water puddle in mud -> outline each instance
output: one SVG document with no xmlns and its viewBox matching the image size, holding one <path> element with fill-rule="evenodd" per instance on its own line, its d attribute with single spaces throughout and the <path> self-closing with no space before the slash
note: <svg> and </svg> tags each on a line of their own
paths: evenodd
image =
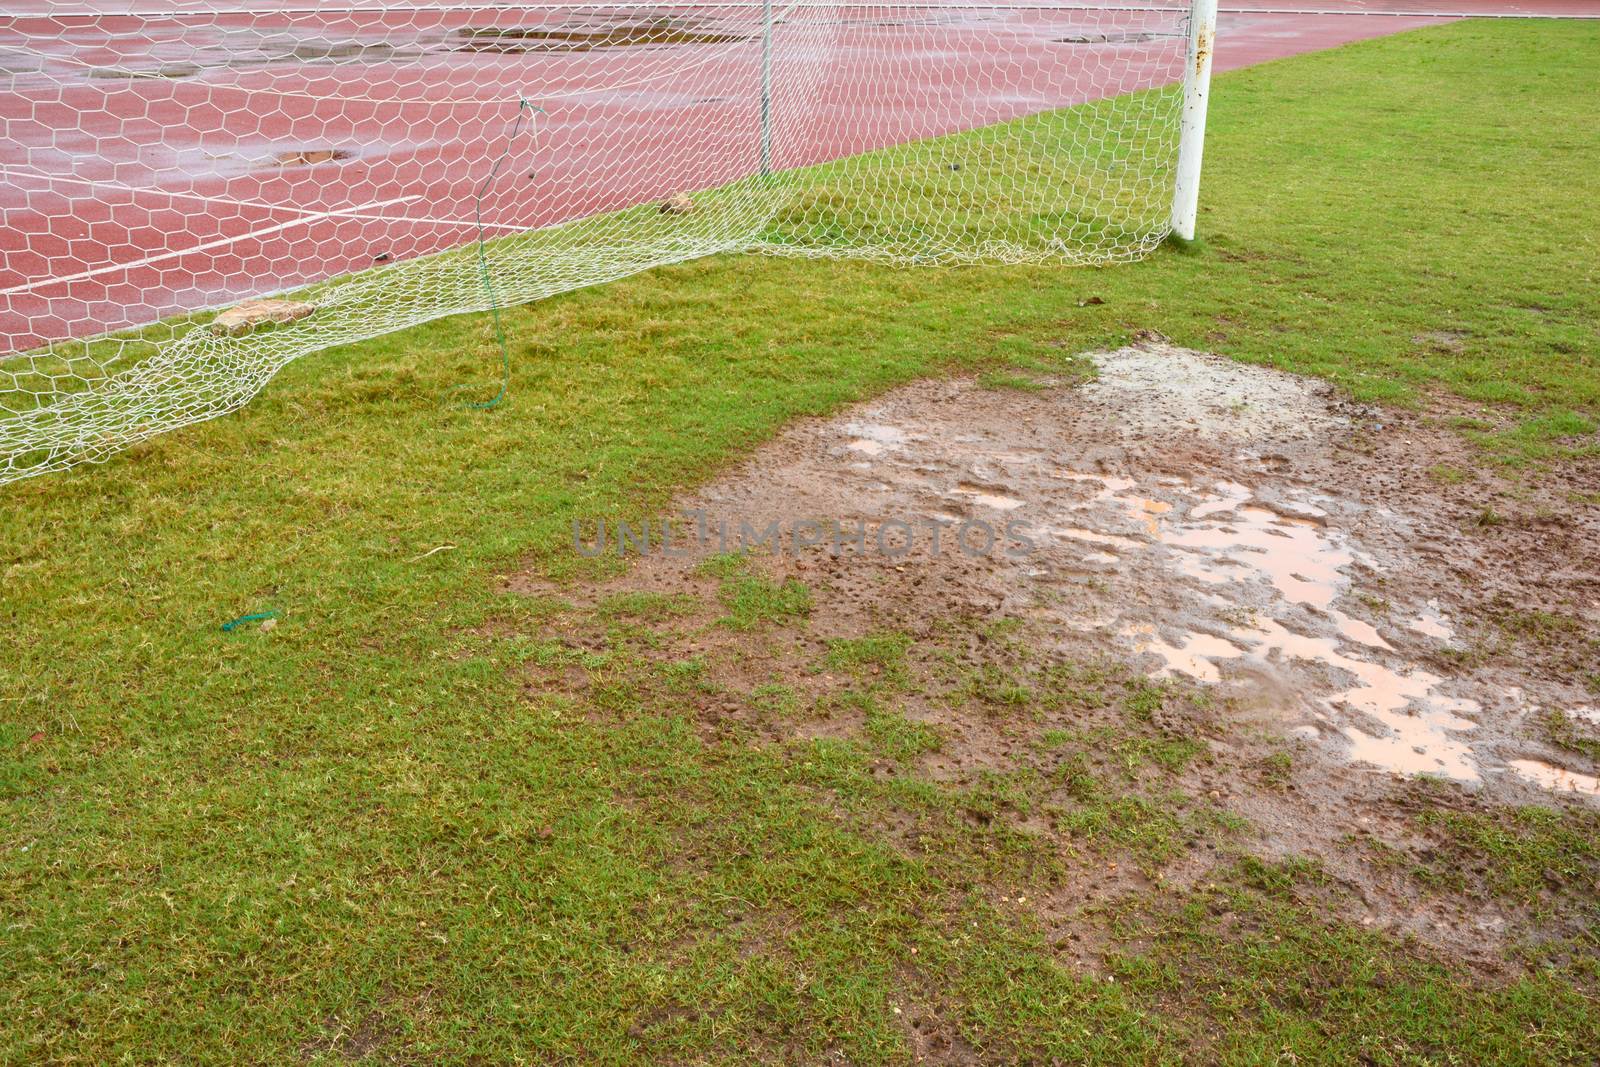
<svg viewBox="0 0 1600 1067">
<path fill-rule="evenodd" d="M 1584 794 L 1590 796 L 1600 796 L 1600 778 L 1577 772 L 1538 759 L 1518 759 L 1509 761 L 1508 766 L 1518 775 L 1555 792 Z"/>
<path fill-rule="evenodd" d="M 1199 681 L 1219 683 L 1222 679 L 1216 660 L 1237 658 L 1243 654 L 1243 648 L 1222 638 L 1203 633 L 1188 634 L 1177 643 L 1172 643 L 1160 637 L 1154 624 L 1138 623 L 1125 626 L 1120 632 L 1123 637 L 1130 638 L 1138 652 L 1156 654 L 1166 664 L 1159 673 L 1163 676 L 1177 671 Z"/>
<path fill-rule="evenodd" d="M 956 492 L 984 507 L 999 511 L 1010 511 L 1019 507 L 1025 502 L 1017 497 L 1011 496 L 991 487 L 964 482 L 958 485 Z"/>
<path fill-rule="evenodd" d="M 1430 600 L 1414 620 L 1408 623 L 1408 628 L 1415 632 L 1442 642 L 1449 642 L 1454 637 L 1454 628 L 1440 610 L 1436 600 Z"/>
<path fill-rule="evenodd" d="M 1564 709 L 1565 714 L 1570 718 L 1600 727 L 1600 707 L 1579 706 L 1571 708 Z"/>
<path fill-rule="evenodd" d="M 1158 659 L 1157 677 L 1180 673 L 1202 682 L 1222 682 L 1230 668 L 1309 671 L 1329 680 L 1327 694 L 1310 699 L 1324 732 L 1337 736 L 1349 758 L 1401 774 L 1429 773 L 1471 783 L 1481 776 L 1465 734 L 1477 728 L 1478 702 L 1445 694 L 1446 679 L 1401 659 L 1374 625 L 1335 607 L 1352 586 L 1347 571 L 1361 556 L 1341 532 L 1324 524 L 1321 510 L 1310 500 L 1260 501 L 1246 485 L 1222 481 L 1204 490 L 1170 479 L 1160 486 L 1141 487 L 1131 479 L 1061 471 L 1062 476 L 1089 489 L 1088 499 L 1076 509 L 1085 520 L 1079 526 L 1051 528 L 1053 534 L 1118 549 L 1129 566 L 1164 568 L 1205 588 L 1210 617 L 1223 620 L 1207 631 L 1171 622 L 1179 613 L 1164 615 L 1163 625 L 1145 621 L 1127 622 L 1118 632 L 1136 651 Z M 1425 619 L 1434 633 L 1449 634 L 1436 609 Z"/>
<path fill-rule="evenodd" d="M 849 450 L 872 456 L 880 455 L 887 451 L 903 448 L 907 439 L 905 433 L 899 428 L 886 424 L 853 422 L 845 425 L 842 430 L 851 438 L 846 445 Z"/>
<path fill-rule="evenodd" d="M 1079 527 L 1053 527 L 1048 529 L 1052 535 L 1056 535 L 1074 540 L 1130 549 L 1139 547 L 1141 542 L 1131 537 L 1104 533 Z M 1114 561 L 1117 557 L 1109 556 Z"/>
<path fill-rule="evenodd" d="M 1501 750 L 1535 706 L 1530 694 L 1465 671 L 1458 678 L 1441 669 L 1439 653 L 1457 639 L 1458 621 L 1409 579 L 1428 569 L 1408 554 L 1416 521 L 1408 512 L 1365 507 L 1349 495 L 1277 478 L 1272 457 L 1348 427 L 1348 417 L 1330 411 L 1318 385 L 1235 364 L 1164 350 L 1129 349 L 1095 357 L 1102 375 L 1072 395 L 1077 424 L 1057 424 L 1046 406 L 1019 420 L 1014 409 L 953 416 L 946 387 L 926 387 L 923 400 L 879 402 L 823 429 L 827 459 L 814 476 L 817 494 L 852 510 L 869 494 L 874 504 L 960 524 L 976 514 L 1022 524 L 1033 547 L 1014 573 L 1004 567 L 951 581 L 958 589 L 972 582 L 974 603 L 1002 603 L 1053 625 L 1069 655 L 1115 648 L 1157 677 L 1181 676 L 1220 687 L 1250 713 L 1264 711 L 1289 735 L 1335 751 L 1344 759 L 1403 776 L 1428 774 L 1468 783 L 1522 780 L 1594 799 L 1593 778 L 1558 765 L 1568 760 L 1550 751 Z M 1187 449 L 1193 439 L 1225 445 L 1240 459 L 1205 477 L 1205 460 L 1182 467 L 1182 452 L 1160 453 L 1165 434 Z M 1585 727 L 1600 725 L 1600 713 L 1586 704 L 1566 712 Z M 1137 457 L 1158 457 L 1162 473 L 1145 472 Z M 1546 707 L 1572 707 L 1544 697 Z"/>
</svg>

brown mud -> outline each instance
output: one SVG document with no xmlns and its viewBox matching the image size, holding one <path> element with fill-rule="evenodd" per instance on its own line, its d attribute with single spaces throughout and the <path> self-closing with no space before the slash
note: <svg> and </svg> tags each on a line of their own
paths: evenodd
<svg viewBox="0 0 1600 1067">
<path fill-rule="evenodd" d="M 1441 844 L 1418 809 L 1487 812 L 1525 804 L 1588 810 L 1600 802 L 1599 695 L 1600 527 L 1595 508 L 1553 486 L 1516 487 L 1486 472 L 1444 481 L 1430 471 L 1474 468 L 1471 448 L 1440 417 L 1346 404 L 1327 384 L 1151 342 L 1094 356 L 1099 376 L 1085 383 L 1044 381 L 1042 390 L 986 389 L 968 380 L 915 382 L 831 419 L 802 421 L 687 499 L 670 549 L 631 558 L 624 575 L 580 594 L 590 607 L 636 593 L 682 595 L 687 613 L 653 655 L 708 664 L 697 716 L 709 737 L 737 730 L 775 739 L 857 735 L 872 728 L 874 710 L 839 698 L 880 672 L 900 672 L 898 713 L 942 740 L 910 759 L 918 776 L 961 784 L 1038 759 L 1047 731 L 1110 729 L 1131 679 L 1142 676 L 1179 695 L 1155 715 L 1155 732 L 1194 741 L 1205 757 L 1167 772 L 1183 820 L 1242 818 L 1242 850 L 1266 859 L 1313 858 L 1345 892 L 1336 908 L 1350 921 L 1408 936 L 1486 970 L 1504 969 L 1508 943 L 1572 932 L 1576 924 L 1481 894 L 1422 893 L 1406 870 Z M 1160 861 L 1087 864 L 1029 906 L 1092 969 L 1097 950 L 1083 912 L 1156 883 L 1191 885 L 1219 861 L 1194 833 L 1190 851 Z M 805 624 L 747 630 L 715 625 L 718 591 L 706 559 L 759 539 L 774 523 L 778 533 L 753 554 L 774 588 L 801 582 L 812 594 Z M 1075 696 L 1042 709 L 1007 696 L 1027 665 L 1072 676 Z M 836 641 L 903 634 L 907 657 L 853 665 L 829 660 Z M 1039 813 L 1003 813 L 1023 833 L 1052 835 L 1059 825 Z M 533 689 L 583 686 L 581 670 L 535 673 Z M 525 575 L 512 588 L 573 600 L 576 593 Z M 580 647 L 597 639 L 577 623 L 561 639 Z M 949 700 L 954 677 L 973 700 Z M 1071 811 L 1070 782 L 1056 810 Z"/>
</svg>

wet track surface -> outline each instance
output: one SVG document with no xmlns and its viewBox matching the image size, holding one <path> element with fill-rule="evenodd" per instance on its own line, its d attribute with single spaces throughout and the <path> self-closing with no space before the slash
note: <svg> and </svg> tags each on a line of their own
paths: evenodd
<svg viewBox="0 0 1600 1067">
<path fill-rule="evenodd" d="M 477 190 L 504 148 L 521 98 L 539 108 L 528 144 L 515 158 L 524 184 L 498 189 L 483 207 L 489 236 L 562 222 L 740 178 L 757 168 L 760 43 L 748 22 L 661 6 L 645 21 L 575 22 L 570 13 L 527 19 L 485 9 L 276 13 L 265 5 L 225 16 L 11 18 L 0 22 L 0 71 L 9 76 L 0 99 L 0 209 L 11 237 L 0 261 L 0 351 L 83 334 L 86 322 L 108 331 L 460 246 L 476 237 Z M 1171 82 L 1180 75 L 1173 8 L 1108 16 L 1101 12 L 948 9 L 832 8 L 827 20 L 778 31 L 780 85 L 795 86 L 775 98 L 775 167 L 790 168 Z M 1429 24 L 1439 19 L 1233 12 L 1221 16 L 1216 68 L 1224 70 Z"/>
</svg>

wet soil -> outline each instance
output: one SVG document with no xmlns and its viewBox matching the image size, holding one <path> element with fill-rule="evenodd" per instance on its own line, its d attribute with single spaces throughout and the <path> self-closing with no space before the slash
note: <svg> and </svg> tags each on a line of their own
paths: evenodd
<svg viewBox="0 0 1600 1067">
<path fill-rule="evenodd" d="M 1346 892 L 1336 908 L 1350 920 L 1409 936 L 1487 970 L 1504 968 L 1506 943 L 1530 936 L 1529 912 L 1486 894 L 1421 893 L 1404 865 L 1374 863 L 1374 855 L 1429 856 L 1438 842 L 1417 818 L 1420 776 L 1430 804 L 1467 812 L 1530 804 L 1587 809 L 1600 802 L 1599 732 L 1600 515 L 1570 488 L 1600 472 L 1580 466 L 1566 478 L 1515 485 L 1488 473 L 1450 425 L 1462 405 L 1440 402 L 1430 415 L 1351 406 L 1324 383 L 1151 342 L 1094 357 L 1099 376 L 1085 383 L 1044 381 L 1042 390 L 986 389 L 968 380 L 916 382 L 830 419 L 801 422 L 683 502 L 670 547 L 632 558 L 623 576 L 580 592 L 522 575 L 514 589 L 596 604 L 629 592 L 685 594 L 710 623 L 720 609 L 707 558 L 749 547 L 772 583 L 801 582 L 813 593 L 806 625 L 744 631 L 684 621 L 655 653 L 665 660 L 698 656 L 711 665 L 699 723 L 713 737 L 736 728 L 769 737 L 854 736 L 871 727 L 871 712 L 835 699 L 859 680 L 826 659 L 833 640 L 903 634 L 910 651 L 905 669 L 901 706 L 908 720 L 937 730 L 944 743 L 914 759 L 916 773 L 937 782 L 968 782 L 1039 759 L 1039 738 L 1051 730 L 1110 728 L 1132 676 L 1160 683 L 1182 696 L 1159 711 L 1153 730 L 1197 742 L 1206 756 L 1170 773 L 1170 788 L 1247 822 L 1243 848 L 1266 859 L 1315 858 Z M 1086 866 L 1031 906 L 1091 970 L 1098 950 L 1083 911 L 1154 884 L 1192 884 L 1217 862 L 1206 845 L 1169 861 Z M 1067 670 L 1078 695 L 1023 715 L 1007 704 L 1006 678 Z M 1025 833 L 1054 833 L 1036 814 L 1001 813 Z M 571 671 L 535 677 L 534 688 L 585 684 Z M 1572 926 L 1543 908 L 1539 930 L 1555 938 Z M 974 700 L 946 700 L 953 664 Z M 1440 480 L 1441 465 L 1471 476 Z"/>
</svg>

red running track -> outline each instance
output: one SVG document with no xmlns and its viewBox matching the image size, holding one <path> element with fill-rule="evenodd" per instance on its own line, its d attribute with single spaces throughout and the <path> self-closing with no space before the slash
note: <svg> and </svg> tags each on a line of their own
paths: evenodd
<svg viewBox="0 0 1600 1067">
<path fill-rule="evenodd" d="M 716 16 L 670 48 L 569 48 L 560 54 L 462 51 L 467 26 L 527 26 L 529 10 L 428 7 L 366 11 L 257 0 L 229 9 L 250 14 L 68 17 L 43 0 L 24 0 L 0 20 L 0 354 L 131 327 L 465 244 L 476 235 L 477 192 L 500 157 L 539 191 L 534 197 L 502 175 L 483 206 L 491 234 L 542 226 L 731 180 L 755 169 L 759 48 L 748 29 Z M 1153 0 L 1153 11 L 1124 13 L 958 9 L 876 22 L 882 7 L 833 11 L 870 28 L 828 48 L 821 30 L 781 46 L 774 82 L 807 86 L 775 101 L 776 167 L 787 168 L 1173 81 L 1180 73 L 1174 0 Z M 1491 0 L 1275 3 L 1271 0 L 1224 0 L 1214 63 L 1221 71 L 1436 23 L 1439 17 L 1345 14 L 1340 9 L 1572 15 L 1595 10 L 1580 0 Z M 538 108 L 524 155 L 509 152 L 517 109 L 512 86 Z M 830 68 L 856 75 L 819 75 L 817 65 L 851 47 L 874 53 Z M 1286 7 L 1336 12 L 1313 14 L 1241 9 Z M 337 153 L 336 158 L 282 158 L 300 151 Z M 547 16 L 570 30 L 571 13 Z"/>
</svg>

